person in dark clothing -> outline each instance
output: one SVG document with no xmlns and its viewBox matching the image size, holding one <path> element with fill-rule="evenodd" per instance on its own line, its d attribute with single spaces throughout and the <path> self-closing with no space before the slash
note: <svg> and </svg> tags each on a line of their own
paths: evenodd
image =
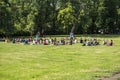
<svg viewBox="0 0 120 80">
<path fill-rule="evenodd" d="M 80 39 L 80 43 L 83 43 L 83 39 L 81 37 Z"/>
</svg>

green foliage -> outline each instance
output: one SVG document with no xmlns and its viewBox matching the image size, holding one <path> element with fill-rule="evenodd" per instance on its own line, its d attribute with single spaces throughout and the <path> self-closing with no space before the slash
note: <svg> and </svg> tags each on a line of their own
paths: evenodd
<svg viewBox="0 0 120 80">
<path fill-rule="evenodd" d="M 0 33 L 4 33 L 5 35 L 9 35 L 13 33 L 14 33 L 14 27 L 13 24 L 14 26 L 13 21 L 12 17 L 13 19 L 13 14 L 12 14 L 10 6 L 8 2 L 0 1 Z"/>
<path fill-rule="evenodd" d="M 15 34 L 20 34 L 25 32 L 30 34 L 32 35 L 37 33 L 38 31 L 42 33 L 44 31 L 49 34 L 63 34 L 67 33 L 67 34 L 71 31 L 73 31 L 71 29 L 75 28 L 75 33 L 97 33 L 99 29 L 110 33 L 115 33 L 117 29 L 119 32 L 120 28 L 120 0 L 0 0 L 0 34 L 4 34 L 8 35 Z"/>
<path fill-rule="evenodd" d="M 58 13 L 58 16 L 57 17 L 58 21 L 62 22 L 60 23 L 63 24 L 64 28 L 63 26 L 64 29 L 67 28 L 75 23 L 75 19 L 76 20 L 74 16 L 74 11 L 71 5 L 72 4 L 68 2 L 67 4 L 66 2 L 66 6 L 63 10 L 62 8 Z M 68 30 L 67 33 L 68 35 Z"/>
</svg>

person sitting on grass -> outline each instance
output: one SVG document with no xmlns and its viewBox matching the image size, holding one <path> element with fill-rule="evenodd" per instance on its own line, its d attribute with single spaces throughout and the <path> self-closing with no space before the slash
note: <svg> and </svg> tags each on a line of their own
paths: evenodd
<svg viewBox="0 0 120 80">
<path fill-rule="evenodd" d="M 36 44 L 36 40 L 34 38 L 33 40 L 33 45 L 35 45 Z"/>
<path fill-rule="evenodd" d="M 28 40 L 26 38 L 24 42 L 25 45 L 28 44 Z"/>
<path fill-rule="evenodd" d="M 52 44 L 52 42 L 53 44 L 52 39 L 50 36 L 49 43 Z"/>
<path fill-rule="evenodd" d="M 40 44 L 43 44 L 43 40 L 44 41 L 42 37 L 40 40 Z"/>
<path fill-rule="evenodd" d="M 87 39 L 85 37 L 83 41 L 86 43 L 87 41 Z"/>
<path fill-rule="evenodd" d="M 8 37 L 6 38 L 5 39 L 5 43 L 9 43 L 9 41 L 10 41 Z"/>
<path fill-rule="evenodd" d="M 97 45 L 99 45 L 99 41 L 96 39 L 94 42 L 95 47 Z"/>
<path fill-rule="evenodd" d="M 80 39 L 80 43 L 83 43 L 83 39 L 81 37 Z"/>
<path fill-rule="evenodd" d="M 55 45 L 57 45 L 57 38 L 54 38 L 53 43 Z"/>
<path fill-rule="evenodd" d="M 49 45 L 50 43 L 49 39 L 46 39 L 46 44 Z"/>
<path fill-rule="evenodd" d="M 13 38 L 12 43 L 15 44 L 15 38 Z"/>
<path fill-rule="evenodd" d="M 105 45 L 109 46 L 109 41 L 107 40 L 103 40 L 103 45 Z"/>
<path fill-rule="evenodd" d="M 81 46 L 86 46 L 87 44 L 87 39 L 85 38 L 82 43 L 84 44 Z"/>
<path fill-rule="evenodd" d="M 38 39 L 37 42 L 38 46 L 40 43 L 40 39 Z"/>
<path fill-rule="evenodd" d="M 46 39 L 44 39 L 43 44 L 46 45 L 47 45 Z"/>
<path fill-rule="evenodd" d="M 113 46 L 113 40 L 110 40 L 109 45 L 109 46 Z"/>
<path fill-rule="evenodd" d="M 63 37 L 63 41 L 62 42 L 64 46 L 65 44 L 65 39 Z"/>
<path fill-rule="evenodd" d="M 52 43 L 51 42 L 52 46 L 54 43 L 54 39 L 53 38 L 51 39 Z"/>
<path fill-rule="evenodd" d="M 75 39 L 74 37 L 74 44 L 76 44 L 78 42 L 76 37 Z"/>
<path fill-rule="evenodd" d="M 91 42 L 89 41 L 87 41 L 86 44 L 86 46 L 91 46 Z"/>
<path fill-rule="evenodd" d="M 84 41 L 82 46 L 86 46 L 86 41 L 85 43 Z"/>
<path fill-rule="evenodd" d="M 61 38 L 60 42 L 59 40 L 59 45 L 63 45 L 63 38 Z"/>
<path fill-rule="evenodd" d="M 66 38 L 66 44 L 69 44 L 69 40 L 70 40 L 67 36 Z"/>
<path fill-rule="evenodd" d="M 65 39 L 63 38 L 61 38 L 60 43 L 60 45 L 65 45 Z"/>
<path fill-rule="evenodd" d="M 102 44 L 104 45 L 108 44 L 107 43 L 104 39 Z"/>
<path fill-rule="evenodd" d="M 74 44 L 73 43 L 73 38 L 71 36 L 70 41 L 70 45 Z"/>
</svg>

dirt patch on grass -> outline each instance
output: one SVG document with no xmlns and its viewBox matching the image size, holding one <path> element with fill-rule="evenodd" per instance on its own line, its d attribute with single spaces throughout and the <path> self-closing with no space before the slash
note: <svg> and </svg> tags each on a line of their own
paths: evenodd
<svg viewBox="0 0 120 80">
<path fill-rule="evenodd" d="M 119 72 L 117 73 L 116 73 L 110 77 L 106 77 L 99 79 L 102 80 L 119 80 L 120 78 L 120 72 Z"/>
</svg>

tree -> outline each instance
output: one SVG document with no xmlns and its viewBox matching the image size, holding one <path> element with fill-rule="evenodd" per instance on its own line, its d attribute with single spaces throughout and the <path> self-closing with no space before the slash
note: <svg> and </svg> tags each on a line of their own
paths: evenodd
<svg viewBox="0 0 120 80">
<path fill-rule="evenodd" d="M 0 1 L 0 33 L 5 35 L 8 36 L 11 34 L 13 34 L 15 29 L 14 28 L 13 19 L 12 21 L 13 16 L 11 10 L 10 4 L 9 4 L 8 0 L 4 0 L 6 1 Z"/>
<path fill-rule="evenodd" d="M 34 24 L 34 16 L 35 16 L 37 11 L 36 10 L 33 4 L 33 1 L 31 0 L 4 0 L 5 2 L 6 4 L 7 2 L 7 7 L 5 8 L 9 8 L 10 14 L 8 15 L 12 17 L 11 18 L 12 23 L 11 21 L 12 26 L 9 25 L 10 28 L 14 30 L 11 31 L 15 33 L 13 34 L 16 34 L 21 35 L 21 34 L 34 32 L 35 31 L 31 30 L 33 28 Z M 10 21 L 9 19 L 8 23 Z M 7 13 L 9 12 L 4 12 Z"/>
<path fill-rule="evenodd" d="M 66 7 L 62 9 L 58 12 L 58 16 L 57 17 L 58 21 L 62 22 L 60 23 L 63 24 L 64 28 L 63 26 L 63 29 L 67 29 L 66 30 L 67 35 L 68 33 L 69 26 L 73 26 L 74 23 L 76 19 L 75 19 L 74 15 L 74 11 L 72 7 L 70 2 L 67 2 L 66 5 Z"/>
<path fill-rule="evenodd" d="M 100 16 L 100 20 L 101 26 L 102 26 L 104 27 L 100 27 L 106 32 L 113 33 L 114 32 L 116 28 L 116 25 L 117 21 L 116 23 L 117 16 L 117 12 L 116 5 L 117 7 L 116 3 L 117 4 L 116 0 L 103 0 L 103 4 L 102 5 L 103 7 L 101 9 L 100 14 L 101 12 Z M 111 5 L 112 5 L 112 6 L 111 7 Z"/>
<path fill-rule="evenodd" d="M 0 0 L 0 34 L 13 35 L 11 34 L 20 35 L 32 35 L 37 33 L 38 32 L 44 33 L 45 32 L 48 34 L 63 34 L 67 33 L 68 34 L 69 32 L 74 30 L 76 34 L 83 33 L 97 33 L 99 29 L 100 30 L 104 30 L 104 32 L 115 33 L 119 31 L 120 31 L 120 0 Z"/>
</svg>

